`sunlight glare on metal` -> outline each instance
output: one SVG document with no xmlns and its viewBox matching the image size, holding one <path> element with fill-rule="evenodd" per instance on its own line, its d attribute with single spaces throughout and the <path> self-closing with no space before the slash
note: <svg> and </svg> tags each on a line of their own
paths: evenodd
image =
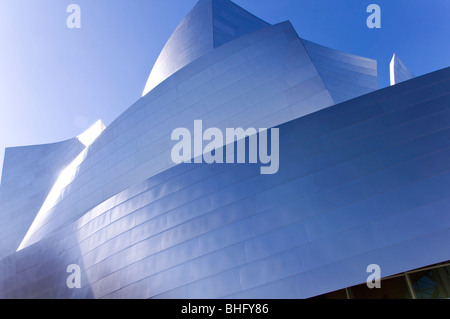
<svg viewBox="0 0 450 319">
<path fill-rule="evenodd" d="M 105 128 L 105 126 L 101 120 L 99 120 L 95 123 L 88 129 L 77 137 L 77 139 L 81 142 L 87 147 L 91 145 L 103 131 Z"/>
<path fill-rule="evenodd" d="M 31 226 L 28 230 L 25 236 L 17 250 L 18 251 L 26 247 L 31 244 L 29 241 L 31 235 L 44 226 L 50 214 L 53 208 L 59 201 L 66 188 L 70 185 L 77 175 L 80 166 L 86 158 L 89 147 L 92 144 L 105 128 L 105 126 L 101 120 L 99 120 L 83 133 L 77 137 L 86 147 L 67 167 L 63 169 L 44 202 L 36 216 Z"/>
</svg>

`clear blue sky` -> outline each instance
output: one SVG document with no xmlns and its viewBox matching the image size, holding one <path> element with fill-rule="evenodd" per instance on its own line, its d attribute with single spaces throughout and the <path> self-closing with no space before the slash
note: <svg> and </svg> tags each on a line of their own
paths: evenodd
<svg viewBox="0 0 450 319">
<path fill-rule="evenodd" d="M 183 17 L 196 4 L 197 0 L 0 0 L 0 164 L 2 164 L 4 147 L 49 143 L 73 138 L 100 118 L 107 125 L 139 99 L 152 66 L 164 44 Z M 380 88 L 389 84 L 388 65 L 393 53 L 397 53 L 414 74 L 422 75 L 450 65 L 450 0 L 235 0 L 234 2 L 270 23 L 275 23 L 290 20 L 301 37 L 339 50 L 376 59 L 378 63 Z M 372 3 L 380 5 L 382 16 L 382 29 L 368 29 L 366 25 L 366 7 Z M 68 29 L 66 25 L 66 8 L 73 2 L 81 7 L 82 29 Z"/>
</svg>

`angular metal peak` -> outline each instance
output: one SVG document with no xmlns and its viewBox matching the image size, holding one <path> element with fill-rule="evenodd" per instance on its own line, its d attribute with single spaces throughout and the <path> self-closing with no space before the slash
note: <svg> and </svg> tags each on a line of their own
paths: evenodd
<svg viewBox="0 0 450 319">
<path fill-rule="evenodd" d="M 391 86 L 410 79 L 414 78 L 415 76 L 398 57 L 394 52 L 392 59 L 390 63 L 390 82 Z"/>
<path fill-rule="evenodd" d="M 173 74 L 200 57 L 229 42 L 244 35 L 262 28 L 269 26 L 270 24 L 258 18 L 229 0 L 200 0 L 181 22 L 177 27 L 167 42 L 154 65 L 146 84 L 142 96 L 144 96 L 154 88 Z"/>
</svg>

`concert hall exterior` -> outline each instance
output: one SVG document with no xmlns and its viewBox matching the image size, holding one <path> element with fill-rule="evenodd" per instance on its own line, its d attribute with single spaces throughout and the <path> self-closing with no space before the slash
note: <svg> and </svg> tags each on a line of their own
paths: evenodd
<svg viewBox="0 0 450 319">
<path fill-rule="evenodd" d="M 200 0 L 175 30 L 154 65 L 141 98 L 107 127 L 100 122 L 78 137 L 53 144 L 10 148 L 6 149 L 0 192 L 0 298 L 313 298 L 450 298 L 450 292 L 450 93 L 450 67 L 415 78 L 397 57 L 392 58 L 391 75 L 396 75 L 395 85 L 378 90 L 377 63 L 371 59 L 337 51 L 300 38 L 289 21 L 272 25 L 256 17 L 228 0 Z M 184 127 L 194 133 L 194 121 L 202 120 L 204 128 L 279 128 L 279 170 L 273 174 L 260 174 L 261 163 L 175 163 L 171 156 L 175 141 L 170 137 L 175 129 Z M 381 272 L 381 288 L 367 288 L 368 265 L 379 265 Z M 81 287 L 71 287 L 68 283 L 70 264 L 79 266 Z"/>
</svg>

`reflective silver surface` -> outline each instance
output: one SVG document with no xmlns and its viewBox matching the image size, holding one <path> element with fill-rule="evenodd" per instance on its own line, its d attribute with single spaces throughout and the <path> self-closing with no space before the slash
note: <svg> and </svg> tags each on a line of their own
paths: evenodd
<svg viewBox="0 0 450 319">
<path fill-rule="evenodd" d="M 59 193 L 56 204 L 34 223 L 34 218 L 59 172 L 83 149 L 73 140 L 52 145 L 8 150 L 0 193 L 1 213 L 0 298 L 305 298 L 365 282 L 367 264 L 379 263 L 385 276 L 447 260 L 450 256 L 443 244 L 449 241 L 450 159 L 450 68 L 367 94 L 376 88 L 376 61 L 332 50 L 301 39 L 288 21 L 270 26 L 226 0 L 202 0 L 177 29 L 160 57 L 170 64 L 162 81 L 112 123 L 88 149 L 70 184 Z M 276 175 L 261 175 L 258 164 L 174 164 L 170 156 L 172 131 L 180 126 L 193 130 L 193 121 L 200 118 L 206 126 L 224 130 L 229 127 L 280 128 L 280 169 Z M 66 267 L 72 263 L 81 266 L 82 289 L 68 289 Z M 210 27 L 213 35 L 205 35 L 197 23 Z M 178 51 L 200 53 L 177 59 Z M 22 243 L 24 248 L 14 253 L 28 229 L 31 233 Z M 198 36 L 183 38 L 190 29 Z"/>
</svg>

